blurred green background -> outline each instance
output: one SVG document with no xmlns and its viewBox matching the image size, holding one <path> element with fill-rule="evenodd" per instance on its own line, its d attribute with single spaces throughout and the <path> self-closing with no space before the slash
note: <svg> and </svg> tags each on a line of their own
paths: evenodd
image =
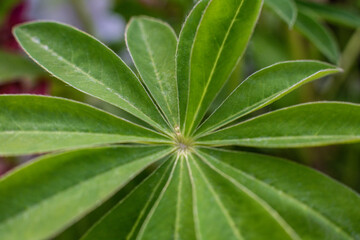
<svg viewBox="0 0 360 240">
<path fill-rule="evenodd" d="M 336 64 L 344 69 L 343 73 L 308 84 L 255 114 L 309 101 L 344 101 L 360 103 L 360 0 L 294 0 L 297 16 L 293 25 L 286 21 L 270 2 L 278 4 L 286 0 L 265 0 L 265 5 L 247 52 L 211 108 L 215 109 L 229 93 L 248 76 L 259 69 L 280 61 L 300 59 L 315 59 Z M 85 95 L 47 74 L 29 60 L 18 46 L 11 33 L 12 27 L 20 23 L 35 20 L 53 20 L 73 25 L 93 35 L 110 47 L 128 64 L 132 65 L 124 40 L 124 33 L 126 24 L 132 16 L 145 15 L 161 18 L 171 24 L 179 34 L 183 21 L 197 0 L 26 0 L 0 0 L 0 94 L 39 94 L 63 97 L 86 102 L 129 119 L 140 122 L 132 116 L 98 100 Z M 274 150 L 264 149 L 246 149 L 251 151 L 265 153 L 289 159 L 314 168 L 340 181 L 359 192 L 360 192 L 360 144 L 303 149 Z M 0 157 L 0 175 L 23 162 L 30 160 L 37 156 L 26 156 L 18 158 L 8 158 Z M 87 219 L 78 223 L 76 229 L 86 229 L 91 221 L 91 214 L 95 215 L 103 210 L 99 209 L 89 215 Z M 70 229 L 57 238 L 65 239 L 74 232 Z M 126 188 L 113 198 L 119 198 L 126 193 Z M 102 208 L 106 209 L 108 205 L 111 206 L 112 198 Z"/>
</svg>

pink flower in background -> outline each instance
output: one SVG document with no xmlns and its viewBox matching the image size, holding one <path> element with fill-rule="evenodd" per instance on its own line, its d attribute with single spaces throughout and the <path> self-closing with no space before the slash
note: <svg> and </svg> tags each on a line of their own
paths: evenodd
<svg viewBox="0 0 360 240">
<path fill-rule="evenodd" d="M 45 95 L 49 95 L 50 87 L 49 82 L 45 79 L 41 80 L 38 80 L 35 84 L 34 86 L 30 86 L 26 82 L 19 80 L 13 81 L 10 83 L 0 85 L 0 94 L 28 94 Z"/>
<path fill-rule="evenodd" d="M 26 1 L 22 1 L 11 10 L 0 27 L 0 47 L 2 51 L 13 52 L 19 52 L 20 55 L 22 52 L 20 47 L 16 41 L 12 33 L 13 27 L 19 24 L 27 21 L 27 17 L 28 5 Z M 22 79 L 14 79 L 11 82 L 0 85 L 0 94 L 29 94 L 48 95 L 50 88 L 48 81 L 44 79 L 39 80 L 34 83 L 31 83 Z"/>
<path fill-rule="evenodd" d="M 13 168 L 14 166 L 9 163 L 6 161 L 5 160 L 5 159 L 0 157 L 0 176 L 4 174 Z"/>
</svg>

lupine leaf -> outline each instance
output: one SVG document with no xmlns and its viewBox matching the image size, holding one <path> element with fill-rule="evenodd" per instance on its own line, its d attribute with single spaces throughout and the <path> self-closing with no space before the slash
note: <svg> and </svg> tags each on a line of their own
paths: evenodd
<svg viewBox="0 0 360 240">
<path fill-rule="evenodd" d="M 154 126 L 165 131 L 167 127 L 167 125 L 141 84 L 134 74 L 116 54 L 92 37 L 84 33 L 69 26 L 53 22 L 33 22 L 16 27 L 14 32 L 17 39 L 26 52 L 39 64 L 52 74 L 63 81 L 71 85 L 79 90 L 108 102 L 127 111 Z"/>
<path fill-rule="evenodd" d="M 356 28 L 360 27 L 360 16 L 346 9 L 343 9 L 337 6 L 328 5 L 316 3 L 315 2 L 303 1 L 297 1 L 297 5 L 298 5 L 300 9 L 303 9 L 311 12 L 317 16 L 334 23 Z"/>
<path fill-rule="evenodd" d="M 228 123 L 265 106 L 271 103 L 304 84 L 332 73 L 340 72 L 340 69 L 328 64 L 315 61 L 291 61 L 274 64 L 255 73 L 242 83 L 204 123 L 197 132 L 199 134 L 202 132 L 210 131 L 223 126 Z"/>
<path fill-rule="evenodd" d="M 359 206 L 360 199 L 358 195 L 340 184 L 310 169 L 273 157 L 250 153 L 219 150 L 208 148 L 197 148 L 194 155 L 188 158 L 182 157 L 177 160 L 166 163 L 157 170 L 125 199 L 91 229 L 82 240 L 101 239 L 197 239 L 299 239 L 355 239 L 360 235 L 360 230 L 356 224 L 359 219 Z M 332 198 L 333 190 L 340 194 Z"/>
<path fill-rule="evenodd" d="M 235 240 L 244 239 L 261 239 L 265 238 L 272 239 L 293 239 L 292 234 L 287 232 L 283 222 L 278 220 L 276 213 L 269 210 L 267 205 L 248 190 L 235 184 L 216 170 L 211 168 L 196 156 L 192 156 L 189 161 L 194 184 L 195 214 L 198 225 L 198 230 L 202 239 L 231 239 Z"/>
<path fill-rule="evenodd" d="M 18 96 L 14 95 L 2 95 L 0 99 L 0 155 L 16 155 L 37 153 L 90 146 L 102 144 L 126 142 L 167 142 L 165 137 L 152 131 L 136 125 L 102 111 L 86 105 L 68 100 L 56 98 L 25 95 Z"/>
<path fill-rule="evenodd" d="M 167 161 L 160 166 L 146 179 L 141 183 L 124 199 L 117 205 L 92 228 L 82 239 L 84 240 L 97 239 L 136 239 L 139 231 L 144 221 L 165 185 L 173 167 L 173 161 Z"/>
<path fill-rule="evenodd" d="M 84 240 L 97 239 L 173 239 L 195 239 L 195 228 L 193 220 L 192 197 L 191 183 L 184 156 L 177 159 L 173 159 L 170 163 L 163 166 L 136 189 L 123 201 L 117 206 L 106 216 L 83 238 Z M 108 226 L 112 226 L 110 231 Z"/>
<path fill-rule="evenodd" d="M 275 13 L 287 23 L 290 28 L 293 26 L 296 20 L 297 14 L 297 7 L 294 1 L 292 0 L 265 0 L 264 2 L 266 6 L 267 6 L 272 9 Z"/>
<path fill-rule="evenodd" d="M 90 106 L 73 101 L 49 97 L 0 95 L 0 155 L 17 155 L 91 147 L 91 148 L 44 156 L 13 171 L 0 180 L 0 240 L 22 239 L 26 240 L 51 239 L 76 222 L 80 226 L 89 214 L 101 209 L 101 219 L 91 228 L 88 223 L 76 238 L 89 230 L 81 239 L 151 239 L 204 239 L 208 240 L 283 239 L 360 239 L 360 198 L 356 193 L 312 170 L 272 157 L 249 153 L 220 150 L 213 147 L 225 145 L 280 148 L 321 146 L 342 143 L 360 142 L 360 105 L 335 102 L 324 102 L 299 105 L 271 112 L 223 129 L 226 124 L 273 102 L 299 86 L 317 78 L 340 71 L 335 66 L 315 61 L 295 61 L 276 64 L 257 72 L 240 85 L 203 125 L 198 126 L 244 52 L 260 12 L 263 0 L 204 0 L 199 2 L 190 14 L 181 32 L 176 51 L 176 37 L 170 28 L 162 23 L 146 17 L 136 18 L 130 23 L 127 33 L 128 46 L 143 82 L 110 50 L 91 37 L 66 25 L 41 22 L 27 24 L 16 28 L 15 33 L 26 52 L 49 72 L 78 89 L 123 109 L 140 118 L 161 132 L 142 127 Z M 314 17 L 303 12 L 295 25 L 330 59 L 337 61 L 338 49 L 329 32 Z M 104 207 L 120 193 L 122 188 L 136 182 L 140 178 L 137 186 L 104 216 Z M 294 20 L 294 10 L 290 5 L 280 5 L 275 9 L 290 26 Z M 120 143 L 131 143 L 127 146 L 122 145 L 95 147 Z M 281 0 L 265 0 L 277 4 Z M 142 146 L 133 143 L 151 145 Z"/>
<path fill-rule="evenodd" d="M 316 19 L 308 14 L 303 12 L 299 11 L 297 20 L 295 24 L 295 28 L 307 37 L 319 50 L 323 54 L 333 63 L 338 63 L 340 54 L 338 45 L 336 40 L 331 32 Z"/>
<path fill-rule="evenodd" d="M 321 102 L 319 103 L 314 103 L 299 105 L 283 109 L 259 116 L 234 126 L 220 130 L 209 135 L 199 138 L 198 142 L 202 144 L 223 145 L 239 145 L 243 146 L 281 148 L 322 146 L 327 145 L 343 143 L 360 142 L 360 105 L 347 103 L 333 102 Z"/>
<path fill-rule="evenodd" d="M 199 1 L 190 13 L 185 22 L 181 30 L 177 48 L 176 56 L 176 60 L 177 80 L 179 96 L 180 126 L 183 127 L 185 121 L 187 104 L 188 102 L 189 89 L 190 73 L 190 61 L 192 49 L 196 34 L 197 27 L 199 23 L 208 4 L 209 0 L 203 0 Z"/>
<path fill-rule="evenodd" d="M 158 20 L 146 17 L 140 17 L 136 18 L 133 18 L 129 24 L 126 33 L 126 42 L 130 53 L 143 81 L 156 101 L 167 117 L 167 118 L 172 125 L 174 127 L 179 125 L 178 102 L 178 98 L 176 82 L 175 59 L 177 40 L 174 30 L 168 25 Z"/>
<path fill-rule="evenodd" d="M 20 239 L 33 240 L 49 238 L 70 224 L 107 199 L 145 168 L 156 161 L 161 159 L 171 152 L 171 148 L 165 146 L 161 147 L 121 147 L 88 149 L 43 157 L 34 162 L 22 167 L 0 180 L 0 238 L 3 240 Z"/>
<path fill-rule="evenodd" d="M 189 98 L 188 99 L 185 132 L 188 135 L 197 127 L 207 110 L 219 91 L 230 75 L 243 53 L 246 47 L 257 21 L 262 5 L 263 0 L 230 0 L 226 1 L 220 0 L 211 0 L 203 15 L 197 30 L 191 56 L 190 67 Z"/>
<path fill-rule="evenodd" d="M 165 186 L 163 188 L 145 219 L 141 227 L 137 236 L 138 239 L 146 239 L 150 240 L 155 238 L 164 239 L 194 239 L 195 234 L 194 231 L 193 218 L 191 192 L 191 188 L 185 163 L 185 158 L 178 157 L 175 162 L 174 166 Z M 181 191 L 187 191 L 183 194 Z M 162 222 L 164 224 L 158 224 Z"/>
<path fill-rule="evenodd" d="M 282 221 L 283 225 L 292 236 L 292 239 L 327 239 L 331 240 L 346 239 L 356 239 L 360 238 L 360 227 L 358 223 L 360 220 L 360 197 L 356 193 L 339 183 L 313 170 L 288 161 L 268 156 L 243 152 L 232 152 L 228 151 L 202 148 L 199 152 L 202 159 L 206 164 L 239 187 L 248 191 L 257 199 L 263 202 L 270 212 L 274 213 L 273 217 Z M 263 235 L 256 239 L 284 239 L 282 238 L 272 238 L 266 235 Z M 233 214 L 244 214 L 239 211 Z"/>
</svg>

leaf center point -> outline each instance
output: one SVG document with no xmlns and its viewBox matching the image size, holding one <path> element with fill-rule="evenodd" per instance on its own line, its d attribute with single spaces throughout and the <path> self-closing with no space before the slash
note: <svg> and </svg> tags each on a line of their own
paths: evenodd
<svg viewBox="0 0 360 240">
<path fill-rule="evenodd" d="M 178 133 L 177 133 L 175 137 L 175 142 L 178 154 L 181 155 L 185 155 L 189 154 L 192 150 L 193 145 L 193 141 L 189 138 L 184 137 L 182 134 Z"/>
</svg>

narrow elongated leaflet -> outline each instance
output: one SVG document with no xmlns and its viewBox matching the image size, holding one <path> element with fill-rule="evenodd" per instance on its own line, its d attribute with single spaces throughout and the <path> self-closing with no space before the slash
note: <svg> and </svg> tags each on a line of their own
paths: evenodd
<svg viewBox="0 0 360 240">
<path fill-rule="evenodd" d="M 17 155 L 37 153 L 91 146 L 103 144 L 127 142 L 167 142 L 166 137 L 148 129 L 139 126 L 87 105 L 73 101 L 57 98 L 26 95 L 19 96 L 11 95 L 2 95 L 0 99 L 0 155 Z"/>
<path fill-rule="evenodd" d="M 223 145 L 235 145 L 272 148 L 307 147 L 356 142 L 360 141 L 360 105 L 347 103 L 335 102 L 322 102 L 299 105 L 283 109 L 266 114 L 260 116 L 234 126 L 223 129 L 206 136 L 199 138 L 198 142 L 202 144 Z"/>
<path fill-rule="evenodd" d="M 207 164 L 227 178 L 242 188 L 246 188 L 269 206 L 268 210 L 278 214 L 277 219 L 283 222 L 283 226 L 286 227 L 288 232 L 292 234 L 292 239 L 327 239 L 331 240 L 350 239 L 358 239 L 360 236 L 360 229 L 358 223 L 360 220 L 360 197 L 353 191 L 341 184 L 313 170 L 288 161 L 264 155 L 242 152 L 233 152 L 222 150 L 202 148 L 199 153 Z"/>
<path fill-rule="evenodd" d="M 290 28 L 292 28 L 296 20 L 297 16 L 297 8 L 296 3 L 292 0 L 265 0 L 264 2 L 266 6 L 267 6 L 272 9 L 275 13 L 287 23 Z"/>
<path fill-rule="evenodd" d="M 212 0 L 209 3 L 203 15 L 197 30 L 191 55 L 190 68 L 189 94 L 186 114 L 185 127 L 186 135 L 190 135 L 198 125 L 205 114 L 208 108 L 230 75 L 243 53 L 251 36 L 262 6 L 262 0 L 230 0 L 226 1 L 220 0 Z"/>
<path fill-rule="evenodd" d="M 176 82 L 175 57 L 177 42 L 177 38 L 173 29 L 167 24 L 158 20 L 146 17 L 138 17 L 132 19 L 127 28 L 126 35 L 126 42 L 134 62 L 140 74 L 143 81 L 173 127 L 179 126 L 178 101 L 178 94 Z"/>
<path fill-rule="evenodd" d="M 168 239 L 172 238 L 177 239 L 196 239 L 193 218 L 192 190 L 188 171 L 184 156 L 181 156 L 178 160 L 174 159 L 166 163 L 157 170 L 125 199 L 121 202 L 108 214 L 102 219 L 84 236 L 83 240 L 100 239 Z"/>
<path fill-rule="evenodd" d="M 149 213 L 156 200 L 159 196 L 167 181 L 173 167 L 174 161 L 167 161 L 160 166 L 146 179 L 141 183 L 127 196 L 120 202 L 100 220 L 83 236 L 82 240 L 109 239 L 136 239 L 139 231 L 145 219 Z"/>
<path fill-rule="evenodd" d="M 116 54 L 97 40 L 86 34 L 69 26 L 53 22 L 34 22 L 19 26 L 15 29 L 14 33 L 18 41 L 24 49 L 35 61 L 52 74 L 58 78 L 79 90 L 103 100 L 127 111 L 163 131 L 167 131 L 168 126 L 158 111 L 138 79 L 134 74 Z"/>
<path fill-rule="evenodd" d="M 177 81 L 179 96 L 179 106 L 180 122 L 180 126 L 184 125 L 185 118 L 188 101 L 189 92 L 190 70 L 190 61 L 192 49 L 196 34 L 197 30 L 197 27 L 208 4 L 209 0 L 201 0 L 203 1 L 198 1 L 196 5 L 192 10 L 186 20 L 181 30 L 177 47 L 176 58 L 176 67 Z"/>
<path fill-rule="evenodd" d="M 304 12 L 299 11 L 297 20 L 295 24 L 295 28 L 307 37 L 319 50 L 323 54 L 333 63 L 338 63 L 340 54 L 338 45 L 336 40 L 331 32 L 316 19 L 310 15 Z"/>
<path fill-rule="evenodd" d="M 290 92 L 306 83 L 325 76 L 342 71 L 338 68 L 329 64 L 316 61 L 290 61 L 275 64 L 256 72 L 243 82 L 202 125 L 197 131 L 197 134 L 211 131 L 243 116 L 268 105 Z"/>
<path fill-rule="evenodd" d="M 150 240 L 155 238 L 164 239 L 195 239 L 195 234 L 194 230 L 191 191 L 190 179 L 189 179 L 184 156 L 178 156 L 172 172 L 167 182 L 141 227 L 137 238 L 139 239 Z M 158 223 L 163 222 L 163 225 Z"/>
<path fill-rule="evenodd" d="M 189 163 L 193 178 L 196 210 L 195 214 L 201 239 L 227 239 L 231 240 L 252 239 L 260 239 L 265 236 L 270 239 L 294 239 L 283 226 L 284 223 L 279 221 L 274 215 L 274 213 L 268 210 L 268 205 L 264 202 L 260 200 L 253 194 L 245 188 L 240 186 L 221 174 L 217 170 L 210 167 L 197 156 L 191 156 Z"/>
<path fill-rule="evenodd" d="M 0 239 L 4 240 L 21 239 L 33 240 L 42 239 L 47 239 L 78 219 L 86 213 L 103 202 L 146 167 L 171 153 L 172 149 L 166 146 L 158 147 L 125 147 L 121 147 L 88 149 L 44 157 L 19 169 L 0 180 Z"/>
</svg>

